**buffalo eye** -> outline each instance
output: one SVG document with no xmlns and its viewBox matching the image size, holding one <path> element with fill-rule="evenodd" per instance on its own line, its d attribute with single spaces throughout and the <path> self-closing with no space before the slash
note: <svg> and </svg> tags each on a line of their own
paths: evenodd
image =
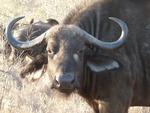
<svg viewBox="0 0 150 113">
<path fill-rule="evenodd" d="M 47 52 L 51 59 L 52 57 L 53 59 L 54 52 L 51 50 L 47 50 Z"/>
<path fill-rule="evenodd" d="M 51 50 L 47 50 L 48 55 L 49 54 L 52 54 L 52 51 Z"/>
<path fill-rule="evenodd" d="M 52 51 L 51 50 L 47 50 L 48 56 L 50 59 L 53 59 L 53 55 L 54 56 Z"/>
</svg>

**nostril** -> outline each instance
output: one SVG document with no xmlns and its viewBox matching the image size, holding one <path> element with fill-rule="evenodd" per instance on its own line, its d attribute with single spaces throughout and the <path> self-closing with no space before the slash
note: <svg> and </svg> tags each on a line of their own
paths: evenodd
<svg viewBox="0 0 150 113">
<path fill-rule="evenodd" d="M 57 76 L 55 78 L 55 82 L 59 84 L 59 80 Z"/>
<path fill-rule="evenodd" d="M 60 88 L 60 84 L 59 81 L 57 77 L 55 77 L 54 85 L 58 88 L 59 86 Z"/>
</svg>

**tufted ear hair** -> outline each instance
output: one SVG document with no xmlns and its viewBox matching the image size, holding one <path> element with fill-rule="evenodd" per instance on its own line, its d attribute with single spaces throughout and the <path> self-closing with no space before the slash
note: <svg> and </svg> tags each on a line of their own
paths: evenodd
<svg viewBox="0 0 150 113">
<path fill-rule="evenodd" d="M 110 70 L 119 68 L 120 66 L 119 62 L 112 58 L 104 55 L 97 55 L 95 56 L 90 57 L 92 58 L 88 58 L 88 60 L 86 64 L 88 68 L 90 68 L 91 71 L 96 72 L 100 72 Z"/>
</svg>

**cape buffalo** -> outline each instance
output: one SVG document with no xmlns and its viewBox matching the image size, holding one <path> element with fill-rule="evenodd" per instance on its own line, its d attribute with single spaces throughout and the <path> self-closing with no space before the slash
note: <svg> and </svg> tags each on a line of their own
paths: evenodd
<svg viewBox="0 0 150 113">
<path fill-rule="evenodd" d="M 12 46 L 18 49 L 24 50 L 33 48 L 44 42 L 48 44 L 46 48 L 47 54 L 41 54 L 21 71 L 21 76 L 25 78 L 27 74 L 34 73 L 36 70 L 43 69 L 43 65 L 46 65 L 48 74 L 52 83 L 51 84 L 51 88 L 56 90 L 64 94 L 68 95 L 75 91 L 84 98 L 96 113 L 127 113 L 130 106 L 150 106 L 150 36 L 150 4 L 149 0 L 98 0 L 84 4 L 84 3 L 67 15 L 62 24 L 53 27 L 33 40 L 27 42 L 17 41 L 14 37 L 11 32 L 14 23 L 15 23 L 23 17 L 17 18 L 10 22 L 7 29 L 7 36 Z"/>
<path fill-rule="evenodd" d="M 53 26 L 58 24 L 58 21 L 54 19 L 47 19 L 46 22 L 40 21 L 34 22 L 34 19 L 31 19 L 31 21 L 29 23 L 23 24 L 16 23 L 13 28 L 14 34 L 17 40 L 24 41 L 26 41 L 31 40 L 40 35 Z M 10 46 L 9 42 L 6 39 L 5 42 L 5 48 L 4 52 L 6 56 L 6 58 L 9 58 L 9 60 L 13 60 L 17 58 L 17 57 L 21 57 L 23 60 L 26 55 L 32 59 L 39 54 L 43 53 L 44 51 L 45 53 L 46 42 L 45 44 L 43 43 L 37 47 L 33 49 L 29 50 L 23 51 L 18 50 Z"/>
</svg>

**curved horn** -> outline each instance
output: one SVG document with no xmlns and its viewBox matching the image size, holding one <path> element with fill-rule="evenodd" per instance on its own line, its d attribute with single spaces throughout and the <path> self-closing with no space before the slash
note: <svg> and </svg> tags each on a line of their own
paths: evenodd
<svg viewBox="0 0 150 113">
<path fill-rule="evenodd" d="M 17 49 L 21 49 L 25 50 L 26 49 L 31 49 L 31 48 L 36 46 L 40 44 L 43 40 L 45 37 L 46 33 L 44 33 L 37 38 L 33 39 L 34 40 L 27 41 L 25 42 L 16 40 L 14 36 L 12 34 L 13 25 L 18 21 L 23 18 L 25 17 L 23 16 L 24 17 L 20 17 L 16 18 L 10 22 L 6 28 L 6 35 L 11 45 Z"/>
<path fill-rule="evenodd" d="M 86 43 L 93 45 L 99 48 L 109 50 L 116 49 L 123 45 L 125 42 L 127 38 L 128 32 L 128 28 L 126 24 L 121 20 L 113 17 L 110 17 L 108 18 L 114 21 L 119 24 L 122 30 L 122 31 L 121 35 L 119 39 L 113 42 L 106 42 L 99 40 L 93 36 L 89 34 L 85 31 L 81 29 L 78 27 L 74 26 L 79 35 L 84 39 Z"/>
</svg>

